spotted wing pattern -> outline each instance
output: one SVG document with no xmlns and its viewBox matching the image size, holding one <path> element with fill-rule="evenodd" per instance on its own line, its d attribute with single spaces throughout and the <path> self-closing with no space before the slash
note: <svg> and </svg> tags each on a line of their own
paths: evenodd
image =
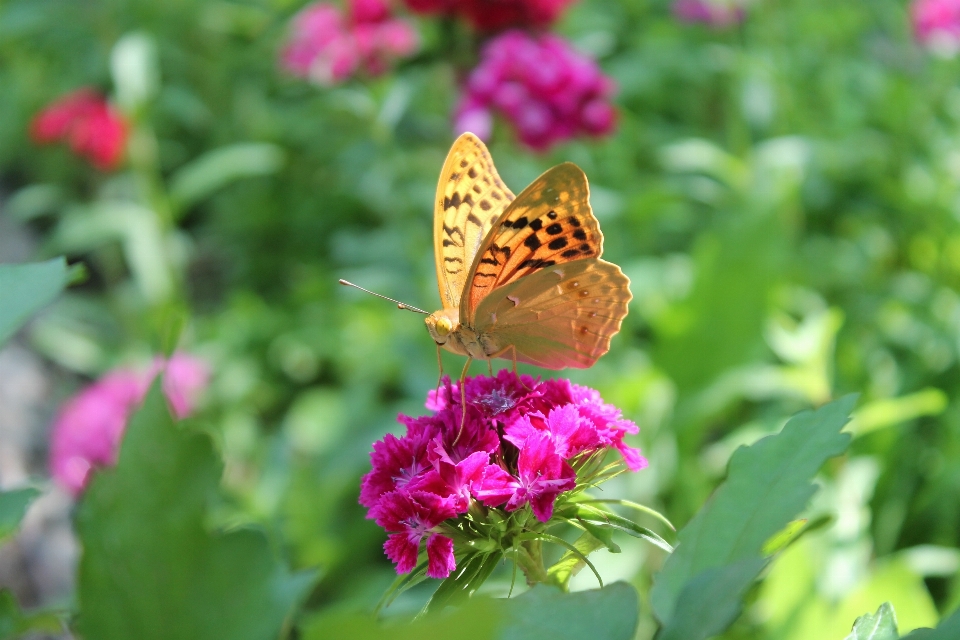
<svg viewBox="0 0 960 640">
<path fill-rule="evenodd" d="M 437 191 L 434 232 L 435 258 L 440 295 L 444 308 L 457 308 L 470 267 L 484 238 L 500 215 L 515 196 L 505 185 L 497 173 L 490 155 L 484 143 L 471 133 L 464 133 L 455 142 L 448 155 L 440 175 Z"/>
<path fill-rule="evenodd" d="M 586 177 L 581 169 L 572 163 L 563 163 L 547 171 L 532 183 L 506 208 L 481 246 L 471 269 L 460 305 L 461 321 L 473 326 L 474 309 L 494 290 L 550 267 L 576 260 L 599 257 L 602 251 L 602 234 L 588 202 L 589 190 Z"/>
<path fill-rule="evenodd" d="M 629 280 L 616 265 L 596 258 L 590 258 L 544 268 L 496 289 L 481 301 L 476 311 L 475 328 L 483 336 L 495 356 L 524 362 L 551 369 L 560 369 L 565 367 L 588 368 L 609 350 L 610 340 L 619 331 L 630 300 Z"/>
</svg>

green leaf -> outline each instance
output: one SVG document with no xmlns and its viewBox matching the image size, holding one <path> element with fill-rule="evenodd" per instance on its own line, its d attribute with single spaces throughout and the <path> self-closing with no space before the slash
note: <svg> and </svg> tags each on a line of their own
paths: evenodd
<svg viewBox="0 0 960 640">
<path fill-rule="evenodd" d="M 315 578 L 311 572 L 292 573 L 278 559 L 262 531 L 252 529 L 212 532 L 205 527 L 207 502 L 218 490 L 222 468 L 209 437 L 173 423 L 157 380 L 142 407 L 129 422 L 116 468 L 99 473 L 92 481 L 78 511 L 77 530 L 84 551 L 79 564 L 78 589 L 79 608 L 78 629 L 82 636 L 102 640 L 194 640 L 201 637 L 225 640 L 265 640 L 277 638 L 295 606 L 304 598 Z"/>
<path fill-rule="evenodd" d="M 35 313 L 54 300 L 66 284 L 67 273 L 65 260 L 61 257 L 44 262 L 18 265 L 0 265 L 0 346 L 5 342 Z"/>
<path fill-rule="evenodd" d="M 763 558 L 749 558 L 730 565 L 711 568 L 699 573 L 686 584 L 678 599 L 672 617 L 658 636 L 658 640 L 703 640 L 723 632 L 738 616 L 741 609 L 741 600 L 765 564 Z"/>
<path fill-rule="evenodd" d="M 22 489 L 0 492 L 0 542 L 13 533 L 18 527 L 30 504 L 41 493 L 37 488 L 27 487 Z"/>
<path fill-rule="evenodd" d="M 641 526 L 626 518 L 610 512 L 601 512 L 588 506 L 585 510 L 582 506 L 578 514 L 580 518 L 603 524 L 624 532 L 634 537 L 645 540 L 661 548 L 669 553 L 673 551 L 673 547 L 657 534 L 649 529 Z"/>
<path fill-rule="evenodd" d="M 586 531 L 573 544 L 574 550 L 569 550 L 553 565 L 548 569 L 548 573 L 559 586 L 565 589 L 570 579 L 586 566 L 585 557 L 594 551 L 604 547 L 604 543 Z"/>
<path fill-rule="evenodd" d="M 738 449 L 731 459 L 728 478 L 707 503 L 678 535 L 679 543 L 675 552 L 668 558 L 651 591 L 651 602 L 655 614 L 662 623 L 668 624 L 682 607 L 678 603 L 686 587 L 700 572 L 760 557 L 764 543 L 802 510 L 815 490 L 811 480 L 826 460 L 843 452 L 849 443 L 850 435 L 840 433 L 856 400 L 855 396 L 848 396 L 812 412 L 803 412 L 793 417 L 780 433 L 766 437 L 751 446 Z M 701 606 L 713 606 L 701 601 Z"/>
<path fill-rule="evenodd" d="M 612 540 L 612 528 L 607 528 L 594 524 L 588 520 L 578 519 L 579 524 L 589 533 L 602 542 L 605 547 L 612 553 L 621 553 L 621 548 Z"/>
<path fill-rule="evenodd" d="M 284 164 L 284 152 L 280 147 L 267 143 L 238 143 L 210 151 L 181 168 L 171 177 L 170 194 L 176 208 L 181 211 L 209 196 L 215 191 L 240 178 L 273 174 Z"/>
<path fill-rule="evenodd" d="M 428 603 L 427 612 L 438 612 L 448 605 L 455 605 L 472 595 L 486 580 L 498 564 L 502 557 L 500 552 L 485 554 L 476 554 L 465 564 L 463 570 L 454 573 L 443 581 Z"/>
<path fill-rule="evenodd" d="M 617 582 L 600 589 L 570 593 L 564 593 L 554 588 L 541 585 L 508 602 L 509 615 L 506 628 L 500 636 L 500 640 L 582 640 L 586 638 L 601 638 L 605 640 L 632 640 L 635 635 L 639 617 L 639 601 L 637 593 L 633 586 L 623 582 Z"/>
<path fill-rule="evenodd" d="M 875 614 L 865 614 L 857 618 L 850 633 L 844 640 L 899 640 L 899 636 L 896 617 L 893 607 L 888 601 L 880 606 Z"/>
</svg>

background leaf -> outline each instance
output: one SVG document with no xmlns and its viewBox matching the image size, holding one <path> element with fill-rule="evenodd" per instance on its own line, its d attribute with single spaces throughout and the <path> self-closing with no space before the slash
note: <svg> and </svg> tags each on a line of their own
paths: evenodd
<svg viewBox="0 0 960 640">
<path fill-rule="evenodd" d="M 30 504 L 40 493 L 38 489 L 30 487 L 8 491 L 0 491 L 0 542 L 13 533 L 18 527 Z"/>
<path fill-rule="evenodd" d="M 19 265 L 0 265 L 0 346 L 26 322 L 29 317 L 50 303 L 61 291 L 65 285 L 67 276 L 66 263 L 63 258 L 56 258 L 45 262 Z"/>
<path fill-rule="evenodd" d="M 303 598 L 313 581 L 312 572 L 292 573 L 278 560 L 262 531 L 243 529 L 222 533 L 205 529 L 207 501 L 215 495 L 222 470 L 209 438 L 173 423 L 157 382 L 143 405 L 130 421 L 116 468 L 99 474 L 90 485 L 79 511 L 77 529 L 84 549 L 79 568 L 79 630 L 84 636 L 101 640 L 218 638 L 225 640 L 264 640 L 276 638 L 295 604 Z"/>
</svg>

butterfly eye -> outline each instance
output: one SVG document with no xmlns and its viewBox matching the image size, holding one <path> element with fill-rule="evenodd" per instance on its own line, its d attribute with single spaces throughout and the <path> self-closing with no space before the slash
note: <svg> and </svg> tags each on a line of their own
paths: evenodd
<svg viewBox="0 0 960 640">
<path fill-rule="evenodd" d="M 437 334 L 441 336 L 445 336 L 450 333 L 453 327 L 451 321 L 444 317 L 442 317 L 437 320 L 435 327 Z"/>
</svg>

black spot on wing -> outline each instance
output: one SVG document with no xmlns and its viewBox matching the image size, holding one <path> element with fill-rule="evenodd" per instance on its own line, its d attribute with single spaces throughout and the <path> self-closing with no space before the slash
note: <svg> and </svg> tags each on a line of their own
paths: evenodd
<svg viewBox="0 0 960 640">
<path fill-rule="evenodd" d="M 573 237 L 584 242 L 587 238 L 586 232 L 582 229 L 578 229 L 573 233 Z"/>
<path fill-rule="evenodd" d="M 567 240 L 562 237 L 552 240 L 548 245 L 549 250 L 558 250 L 562 249 L 567 246 Z"/>
<path fill-rule="evenodd" d="M 546 228 L 546 232 L 551 235 L 556 235 L 562 232 L 563 229 L 561 224 L 555 222 Z"/>
<path fill-rule="evenodd" d="M 538 249 L 541 245 L 540 241 L 536 234 L 531 234 L 525 239 L 523 244 L 532 250 Z"/>
</svg>

